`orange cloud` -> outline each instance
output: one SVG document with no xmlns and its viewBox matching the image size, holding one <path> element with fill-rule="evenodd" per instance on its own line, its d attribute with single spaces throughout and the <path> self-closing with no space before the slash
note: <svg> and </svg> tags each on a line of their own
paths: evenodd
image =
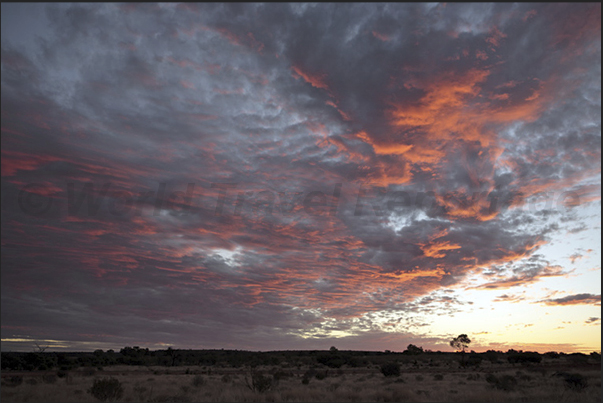
<svg viewBox="0 0 603 403">
<path fill-rule="evenodd" d="M 490 71 L 474 69 L 461 76 L 449 74 L 428 83 L 412 82 L 407 83 L 407 88 L 419 88 L 427 93 L 415 104 L 393 104 L 389 114 L 391 126 L 406 131 L 420 130 L 422 134 L 420 138 L 413 142 L 413 148 L 398 150 L 405 152 L 404 157 L 414 164 L 423 164 L 430 165 L 437 164 L 446 156 L 442 149 L 447 142 L 461 140 L 476 141 L 486 148 L 492 144 L 495 136 L 493 132 L 482 127 L 486 124 L 487 118 L 476 97 L 480 92 L 480 84 L 486 80 Z M 378 144 L 385 151 L 389 149 L 387 144 Z"/>
<path fill-rule="evenodd" d="M 383 155 L 395 154 L 399 155 L 404 154 L 414 146 L 411 144 L 389 144 L 381 145 L 374 142 L 364 130 L 359 132 L 354 134 L 354 136 L 368 144 L 372 146 L 376 154 Z"/>
<path fill-rule="evenodd" d="M 329 91 L 329 88 L 325 81 L 327 76 L 325 74 L 319 75 L 312 75 L 303 71 L 300 67 L 296 66 L 291 66 L 295 74 L 293 75 L 296 79 L 300 77 L 313 86 L 313 87 Z"/>
<path fill-rule="evenodd" d="M 507 35 L 501 32 L 498 28 L 499 27 L 493 27 L 490 32 L 490 36 L 486 39 L 486 42 L 490 44 L 492 48 L 495 48 L 499 46 L 502 39 L 507 37 Z"/>
<path fill-rule="evenodd" d="M 333 101 L 329 100 L 325 102 L 327 103 L 326 104 L 331 106 L 335 108 L 340 114 L 344 120 L 349 121 L 353 120 L 351 118 L 351 117 L 341 110 Z"/>
<path fill-rule="evenodd" d="M 442 258 L 446 257 L 445 251 L 460 249 L 461 247 L 460 245 L 451 243 L 448 240 L 443 242 L 437 242 L 426 245 L 422 245 L 421 248 L 426 256 L 434 258 Z"/>
</svg>

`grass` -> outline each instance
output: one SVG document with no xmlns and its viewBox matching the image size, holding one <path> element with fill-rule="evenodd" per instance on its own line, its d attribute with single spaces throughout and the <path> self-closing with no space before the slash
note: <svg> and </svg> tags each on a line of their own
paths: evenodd
<svg viewBox="0 0 603 403">
<path fill-rule="evenodd" d="M 291 376 L 280 377 L 268 391 L 257 393 L 246 386 L 244 370 L 217 368 L 200 376 L 201 369 L 192 367 L 185 373 L 181 368 L 177 371 L 163 368 L 129 367 L 108 367 L 112 377 L 119 380 L 125 391 L 119 402 L 340 402 L 374 401 L 379 402 L 521 402 L 525 401 L 544 402 L 556 401 L 571 402 L 601 402 L 601 387 L 600 370 L 583 370 L 579 373 L 588 380 L 588 386 L 581 390 L 568 388 L 563 377 L 551 375 L 527 376 L 518 375 L 516 368 L 458 371 L 445 372 L 439 369 L 437 374 L 445 374 L 442 378 L 427 370 L 407 372 L 402 369 L 400 377 L 384 377 L 378 368 L 364 368 L 364 373 L 348 371 L 331 371 L 323 378 L 312 377 L 306 385 L 302 383 L 305 368 Z M 23 382 L 15 386 L 5 387 L 9 377 L 3 378 L 2 402 L 98 402 L 88 391 L 96 378 L 103 374 L 91 376 L 81 371 L 74 371 L 67 377 L 58 379 L 53 383 L 44 382 L 41 376 L 34 373 L 23 376 Z M 514 377 L 518 382 L 512 390 L 497 389 L 485 380 L 490 374 L 498 379 Z M 266 367 L 261 370 L 266 374 L 276 373 L 276 368 Z M 420 382 L 415 381 L 417 376 L 423 377 Z"/>
</svg>

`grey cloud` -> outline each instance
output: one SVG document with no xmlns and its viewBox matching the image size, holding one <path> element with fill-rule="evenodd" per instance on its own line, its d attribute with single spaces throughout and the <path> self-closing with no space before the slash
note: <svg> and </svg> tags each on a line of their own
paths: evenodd
<svg viewBox="0 0 603 403">
<path fill-rule="evenodd" d="M 438 290 L 456 284 L 477 267 L 488 267 L 493 287 L 502 282 L 529 283 L 546 276 L 566 274 L 537 255 L 538 245 L 562 227 L 542 218 L 554 215 L 579 229 L 580 218 L 570 211 L 513 209 L 508 206 L 541 189 L 537 185 L 559 184 L 557 190 L 585 190 L 577 186 L 600 170 L 600 49 L 581 36 L 575 43 L 549 45 L 556 19 L 565 21 L 566 5 L 422 4 L 337 4 L 40 5 L 26 18 L 16 5 L 3 5 L 2 70 L 3 152 L 3 172 L 14 172 L 2 178 L 2 265 L 3 325 L 28 326 L 32 317 L 63 338 L 76 342 L 75 332 L 112 334 L 120 343 L 150 333 L 148 343 L 162 343 L 162 322 L 175 316 L 171 334 L 202 334 L 208 345 L 233 344 L 248 335 L 249 348 L 266 348 L 262 336 L 275 340 L 276 345 L 312 343 L 296 337 L 307 327 L 366 331 L 349 337 L 349 346 L 389 337 L 372 331 L 372 319 L 344 322 L 375 310 L 441 314 L 438 305 L 459 312 L 470 304 L 437 296 Z M 532 120 L 484 125 L 500 142 L 486 146 L 478 141 L 460 140 L 437 143 L 444 156 L 427 169 L 404 154 L 379 153 L 369 140 L 376 144 L 429 146 L 433 140 L 421 124 L 410 130 L 391 126 L 392 105 L 417 106 L 428 92 L 427 84 L 446 76 L 456 79 L 473 70 L 485 71 L 480 96 L 467 102 L 467 109 L 483 107 L 486 113 L 518 105 L 538 91 L 549 87 L 554 99 Z M 67 216 L 67 182 L 79 189 L 91 181 L 97 190 L 105 183 L 134 194 L 155 190 L 164 182 L 169 192 L 195 182 L 197 205 L 186 215 L 179 203 L 153 214 L 155 200 L 145 201 L 142 214 L 109 214 Z M 285 215 L 276 208 L 271 216 L 251 203 L 234 215 L 237 192 L 267 192 L 294 197 L 298 208 L 309 191 L 321 191 L 330 196 L 338 182 L 343 188 L 336 216 L 306 214 L 301 207 Z M 29 181 L 58 188 L 51 211 L 42 217 L 26 216 L 18 207 L 19 190 Z M 389 211 L 386 205 L 394 191 L 442 194 Z M 456 209 L 472 207 L 474 191 L 507 200 L 492 210 L 487 202 L 472 216 L 454 215 Z M 225 215 L 215 215 L 216 190 L 211 183 L 238 183 L 229 193 Z M 237 267 L 211 252 L 216 249 L 240 250 Z M 5 25 L 6 10 L 25 24 L 38 23 L 31 34 L 14 24 Z M 401 176 L 407 171 L 413 175 L 409 182 L 375 184 L 387 176 Z M 369 191 L 363 215 L 356 215 L 359 187 Z M 118 324 L 133 323 L 142 330 L 137 334 L 122 334 Z M 510 94 L 500 105 L 486 100 L 488 94 Z M 576 48 L 589 50 L 565 62 L 566 51 Z M 30 296 L 39 293 L 55 301 L 50 306 Z M 538 15 L 526 24 L 521 17 L 534 8 Z M 532 257 L 520 267 L 505 261 Z M 505 147 L 498 159 L 491 157 L 497 145 Z M 388 194 L 382 201 L 372 199 L 380 189 Z M 575 11 L 582 15 L 592 11 L 584 4 Z M 386 285 L 395 275 L 408 280 Z M 499 28 L 496 50 L 490 39 Z M 377 216 L 372 208 L 376 203 L 385 215 Z M 322 323 L 329 317 L 337 318 L 337 324 Z M 445 247 L 429 256 L 427 249 Z M 423 270 L 430 275 L 408 277 Z M 498 212 L 485 222 L 478 218 Z M 190 335 L 180 342 L 195 343 Z"/>
</svg>

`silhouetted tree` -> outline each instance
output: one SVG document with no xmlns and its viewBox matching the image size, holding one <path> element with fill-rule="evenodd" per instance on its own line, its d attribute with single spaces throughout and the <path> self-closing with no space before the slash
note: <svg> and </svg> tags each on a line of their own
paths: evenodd
<svg viewBox="0 0 603 403">
<path fill-rule="evenodd" d="M 461 366 L 465 367 L 465 350 L 470 345 L 471 341 L 466 334 L 462 334 L 457 337 L 452 339 L 450 342 L 450 346 L 454 348 L 458 351 L 459 350 L 461 350 L 462 355 L 461 356 Z"/>
<path fill-rule="evenodd" d="M 418 355 L 423 353 L 424 351 L 422 347 L 418 347 L 412 344 L 409 344 L 407 348 L 404 352 L 405 354 L 412 355 Z"/>
<path fill-rule="evenodd" d="M 177 352 L 172 347 L 168 347 L 166 351 L 166 355 L 170 358 L 170 366 L 175 366 L 176 356 L 177 358 Z"/>
<path fill-rule="evenodd" d="M 49 346 L 41 346 L 37 343 L 33 343 L 36 345 L 36 349 L 35 347 L 34 352 L 39 353 L 44 353 L 45 351 Z"/>
<path fill-rule="evenodd" d="M 457 337 L 451 340 L 449 345 L 457 350 L 461 350 L 464 354 L 466 348 L 468 348 L 468 347 L 471 342 L 471 341 L 466 334 L 462 334 Z"/>
</svg>

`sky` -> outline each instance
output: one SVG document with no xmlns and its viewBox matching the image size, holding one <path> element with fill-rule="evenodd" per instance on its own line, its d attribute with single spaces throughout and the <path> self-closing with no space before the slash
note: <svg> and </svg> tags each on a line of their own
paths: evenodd
<svg viewBox="0 0 603 403">
<path fill-rule="evenodd" d="M 1 164 L 1 350 L 32 351 L 37 344 L 55 350 L 119 349 L 124 346 L 263 350 L 338 349 L 402 351 L 410 344 L 448 352 L 451 338 L 467 333 L 473 349 L 585 352 L 601 350 L 601 4 L 434 4 L 2 4 L 1 19 Z"/>
</svg>

